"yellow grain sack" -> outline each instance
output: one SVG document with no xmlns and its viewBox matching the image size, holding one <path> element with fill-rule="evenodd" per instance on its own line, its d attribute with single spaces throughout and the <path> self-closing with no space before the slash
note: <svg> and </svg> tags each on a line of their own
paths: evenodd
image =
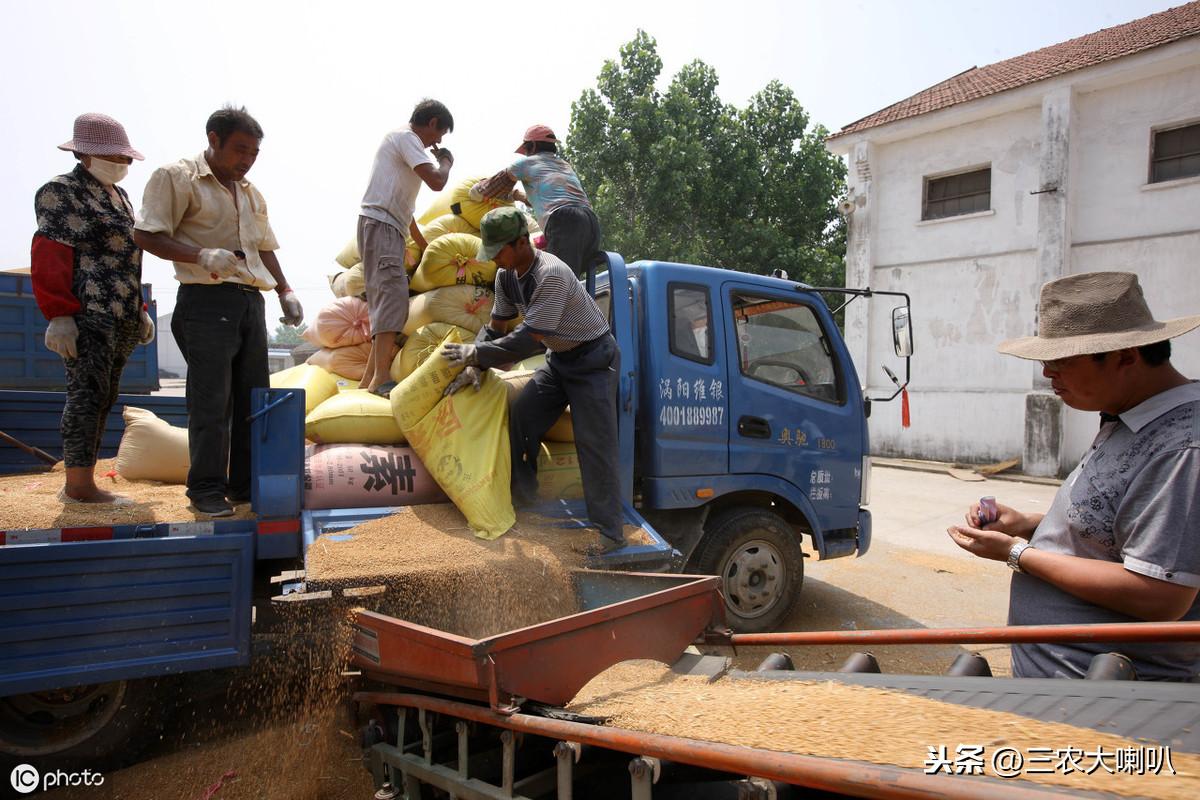
<svg viewBox="0 0 1200 800">
<path fill-rule="evenodd" d="M 275 388 L 296 388 L 305 390 L 306 415 L 330 397 L 338 393 L 339 388 L 333 375 L 321 367 L 305 363 L 270 375 L 270 387 Z"/>
<path fill-rule="evenodd" d="M 339 391 L 344 391 L 348 389 L 358 389 L 361 379 L 355 379 L 334 373 L 330 373 L 336 384 Z"/>
<path fill-rule="evenodd" d="M 190 461 L 187 429 L 171 425 L 148 410 L 127 406 L 123 410 L 125 429 L 120 442 L 115 465 L 116 472 L 127 480 L 151 480 L 174 484 L 186 484 Z"/>
<path fill-rule="evenodd" d="M 400 351 L 393 360 L 390 370 L 390 376 L 393 381 L 399 382 L 409 375 L 441 346 L 446 337 L 455 326 L 448 323 L 434 322 L 422 327 L 408 337 Z M 464 329 L 456 329 L 461 341 L 469 341 L 473 338 L 471 333 Z"/>
<path fill-rule="evenodd" d="M 331 290 L 335 297 L 365 297 L 365 282 L 363 274 L 363 267 L 361 262 L 349 268 L 341 271 L 328 277 Z"/>
<path fill-rule="evenodd" d="M 354 237 L 346 244 L 335 258 L 336 263 L 345 268 L 351 267 L 358 263 L 362 260 L 361 256 L 358 251 L 357 237 Z"/>
<path fill-rule="evenodd" d="M 546 355 L 544 353 L 529 357 L 513 365 L 513 371 L 532 371 L 546 364 Z"/>
<path fill-rule="evenodd" d="M 560 417 L 547 432 L 544 438 L 548 442 L 561 442 L 574 443 L 573 425 L 569 405 Z M 498 373 L 498 377 L 505 381 L 509 390 L 509 399 L 510 405 L 533 375 L 533 370 L 513 370 Z"/>
<path fill-rule="evenodd" d="M 494 540 L 509 530 L 515 522 L 510 492 L 511 460 L 507 418 L 507 388 L 490 370 L 485 375 L 478 391 L 469 388 L 441 400 L 430 413 L 406 432 L 412 447 L 438 483 L 465 516 L 477 537 Z"/>
<path fill-rule="evenodd" d="M 461 182 L 450 191 L 450 208 L 452 212 L 462 217 L 477 229 L 480 225 L 481 219 L 489 211 L 499 207 L 515 205 L 512 201 L 493 198 L 478 202 L 470 199 L 469 194 L 470 189 L 478 182 L 487 178 L 469 178 Z"/>
<path fill-rule="evenodd" d="M 442 488 L 464 515 L 477 536 L 488 539 L 498 538 L 516 523 L 510 495 L 511 460 L 507 427 L 507 388 L 492 372 L 486 373 L 480 390 L 467 389 L 449 397 L 442 397 L 443 389 L 463 368 L 449 364 L 439 350 L 433 353 L 391 392 L 392 409 L 411 446 Z M 458 329 L 450 329 L 443 341 L 462 342 L 464 337 Z"/>
<path fill-rule="evenodd" d="M 406 431 L 431 412 L 441 399 L 443 391 L 461 370 L 461 366 L 452 365 L 437 350 L 432 354 L 398 384 L 389 395 L 393 414 L 401 430 Z M 451 328 L 439 344 L 446 342 L 466 342 L 458 328 Z"/>
<path fill-rule="evenodd" d="M 583 487 L 577 454 L 574 443 L 543 442 L 538 459 L 537 475 L 538 479 L 538 495 L 540 500 L 567 499 L 583 498 Z"/>
<path fill-rule="evenodd" d="M 449 323 L 468 330 L 473 336 L 490 320 L 494 296 L 492 291 L 485 287 L 467 284 L 459 286 L 450 286 L 434 289 L 412 297 L 410 301 L 409 316 L 404 328 L 404 334 L 411 335 L 422 327 L 435 322 Z"/>
<path fill-rule="evenodd" d="M 423 213 L 418 216 L 416 220 L 419 225 L 425 225 L 430 223 L 442 216 L 452 213 L 450 208 L 451 202 L 450 197 L 453 189 L 445 189 L 437 195 Z"/>
<path fill-rule="evenodd" d="M 388 399 L 361 389 L 352 389 L 340 392 L 322 403 L 306 416 L 305 433 L 306 438 L 319 444 L 336 443 L 350 443 L 387 445 L 404 444 L 405 438 L 397 425 Z"/>
<path fill-rule="evenodd" d="M 417 225 L 424 239 L 427 244 L 448 233 L 469 233 L 479 237 L 479 229 L 461 217 L 450 213 L 437 218 L 427 225 Z M 406 240 L 405 266 L 411 272 L 419 263 L 424 249 L 410 236 Z"/>
<path fill-rule="evenodd" d="M 480 261 L 476 259 L 480 244 L 480 238 L 472 234 L 462 233 L 448 233 L 429 243 L 416 270 L 411 279 L 410 285 L 413 292 L 422 292 L 441 287 L 467 284 L 491 287 L 494 283 L 497 266 L 493 261 Z"/>
</svg>

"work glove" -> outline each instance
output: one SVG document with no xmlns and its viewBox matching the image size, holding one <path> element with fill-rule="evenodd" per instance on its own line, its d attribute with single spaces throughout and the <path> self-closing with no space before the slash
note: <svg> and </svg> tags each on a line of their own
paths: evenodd
<svg viewBox="0 0 1200 800">
<path fill-rule="evenodd" d="M 470 384 L 476 391 L 480 390 L 483 370 L 478 367 L 472 366 L 468 366 L 447 386 L 443 393 L 443 396 L 451 396 Z"/>
<path fill-rule="evenodd" d="M 279 297 L 280 303 L 284 316 L 280 317 L 279 321 L 287 325 L 295 327 L 300 325 L 303 320 L 303 310 L 300 302 L 293 290 L 287 288 Z"/>
<path fill-rule="evenodd" d="M 237 274 L 241 265 L 239 259 L 233 252 L 219 248 L 205 248 L 200 251 L 198 258 L 198 264 L 204 269 L 216 280 L 230 278 Z"/>
<path fill-rule="evenodd" d="M 77 346 L 78 328 L 73 316 L 59 316 L 51 319 L 45 333 L 45 344 L 47 348 L 65 359 L 73 359 L 77 357 Z"/>
<path fill-rule="evenodd" d="M 478 366 L 478 358 L 476 345 L 472 344 L 447 343 L 443 345 L 443 355 L 447 360 L 453 364 L 461 363 L 465 366 Z"/>
<path fill-rule="evenodd" d="M 149 345 L 155 339 L 155 325 L 147 310 L 140 311 L 139 328 L 139 345 Z"/>
<path fill-rule="evenodd" d="M 446 160 L 452 166 L 454 162 L 454 158 L 451 152 L 447 149 L 434 145 L 432 149 L 432 153 L 439 162 Z"/>
</svg>

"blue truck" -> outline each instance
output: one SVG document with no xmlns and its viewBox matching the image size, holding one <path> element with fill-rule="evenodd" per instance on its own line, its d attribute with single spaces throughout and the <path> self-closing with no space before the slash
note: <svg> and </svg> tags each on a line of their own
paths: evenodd
<svg viewBox="0 0 1200 800">
<path fill-rule="evenodd" d="M 622 355 L 618 403 L 623 502 L 627 520 L 646 529 L 651 543 L 632 545 L 603 558 L 601 566 L 720 575 L 730 623 L 740 631 L 769 631 L 785 618 L 801 591 L 804 537 L 821 559 L 865 554 L 870 546 L 868 416 L 871 406 L 822 291 L 842 292 L 850 297 L 892 294 L 895 348 L 907 368 L 912 351 L 908 296 L 867 290 L 817 290 L 779 275 L 771 277 L 685 264 L 645 261 L 629 265 L 610 252 L 607 270 L 587 281 L 609 318 Z M 132 756 L 142 735 L 157 724 L 164 676 L 247 665 L 251 659 L 255 603 L 270 603 L 271 576 L 302 568 L 306 549 L 317 537 L 395 511 L 388 507 L 326 511 L 303 510 L 303 395 L 297 390 L 256 390 L 253 407 L 253 520 L 219 520 L 87 528 L 0 531 L 0 721 L 0 757 L 112 764 Z M 303 592 L 303 580 L 293 580 L 284 591 Z M 581 512 L 562 503 L 564 519 Z"/>
</svg>

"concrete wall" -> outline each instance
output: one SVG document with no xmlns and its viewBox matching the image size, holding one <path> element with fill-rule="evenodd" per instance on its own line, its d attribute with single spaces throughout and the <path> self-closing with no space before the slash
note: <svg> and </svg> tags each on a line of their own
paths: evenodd
<svg viewBox="0 0 1200 800">
<path fill-rule="evenodd" d="M 871 130 L 830 147 L 848 156 L 850 194 L 859 200 L 849 226 L 846 285 L 905 291 L 912 295 L 915 349 L 911 395 L 912 427 L 902 429 L 899 404 L 876 404 L 870 423 L 873 453 L 981 463 L 1025 454 L 1027 470 L 1048 474 L 1069 469 L 1089 445 L 1096 429 L 1095 415 L 1056 408 L 1038 364 L 996 354 L 995 345 L 1003 339 L 1032 334 L 1036 329 L 1036 303 L 1041 282 L 1064 274 L 1112 269 L 1138 272 L 1155 316 L 1166 318 L 1200 312 L 1200 178 L 1147 186 L 1151 129 L 1200 119 L 1200 41 L 1195 41 L 971 103 L 965 111 L 943 112 Z M 870 396 L 888 395 L 893 389 L 879 365 L 904 368 L 892 353 L 889 303 L 879 298 L 847 315 L 847 339 Z M 991 212 L 921 222 L 923 178 L 988 165 L 992 168 Z M 1175 340 L 1174 364 L 1200 379 L 1200 331 Z M 1040 465 L 1029 440 L 1050 430 Z"/>
</svg>

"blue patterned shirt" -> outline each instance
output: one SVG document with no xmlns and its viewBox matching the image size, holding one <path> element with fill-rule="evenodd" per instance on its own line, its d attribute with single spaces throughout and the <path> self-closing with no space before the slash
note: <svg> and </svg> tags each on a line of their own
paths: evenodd
<svg viewBox="0 0 1200 800">
<path fill-rule="evenodd" d="M 1031 539 L 1033 546 L 1047 551 L 1123 564 L 1128 571 L 1187 587 L 1200 587 L 1200 382 L 1195 381 L 1160 393 L 1120 415 L 1118 421 L 1104 423 L 1088 453 L 1064 483 Z M 1200 674 L 1200 642 L 1171 643 L 1092 643 L 1012 645 L 1013 673 L 1019 677 L 1083 677 L 1094 654 L 1117 651 L 1131 658 L 1141 679 L 1186 680 Z M 1009 625 L 1129 622 L 1138 620 L 1079 599 L 1034 576 L 1015 572 L 1010 586 Z M 1200 595 L 1182 619 L 1200 621 Z"/>
</svg>

